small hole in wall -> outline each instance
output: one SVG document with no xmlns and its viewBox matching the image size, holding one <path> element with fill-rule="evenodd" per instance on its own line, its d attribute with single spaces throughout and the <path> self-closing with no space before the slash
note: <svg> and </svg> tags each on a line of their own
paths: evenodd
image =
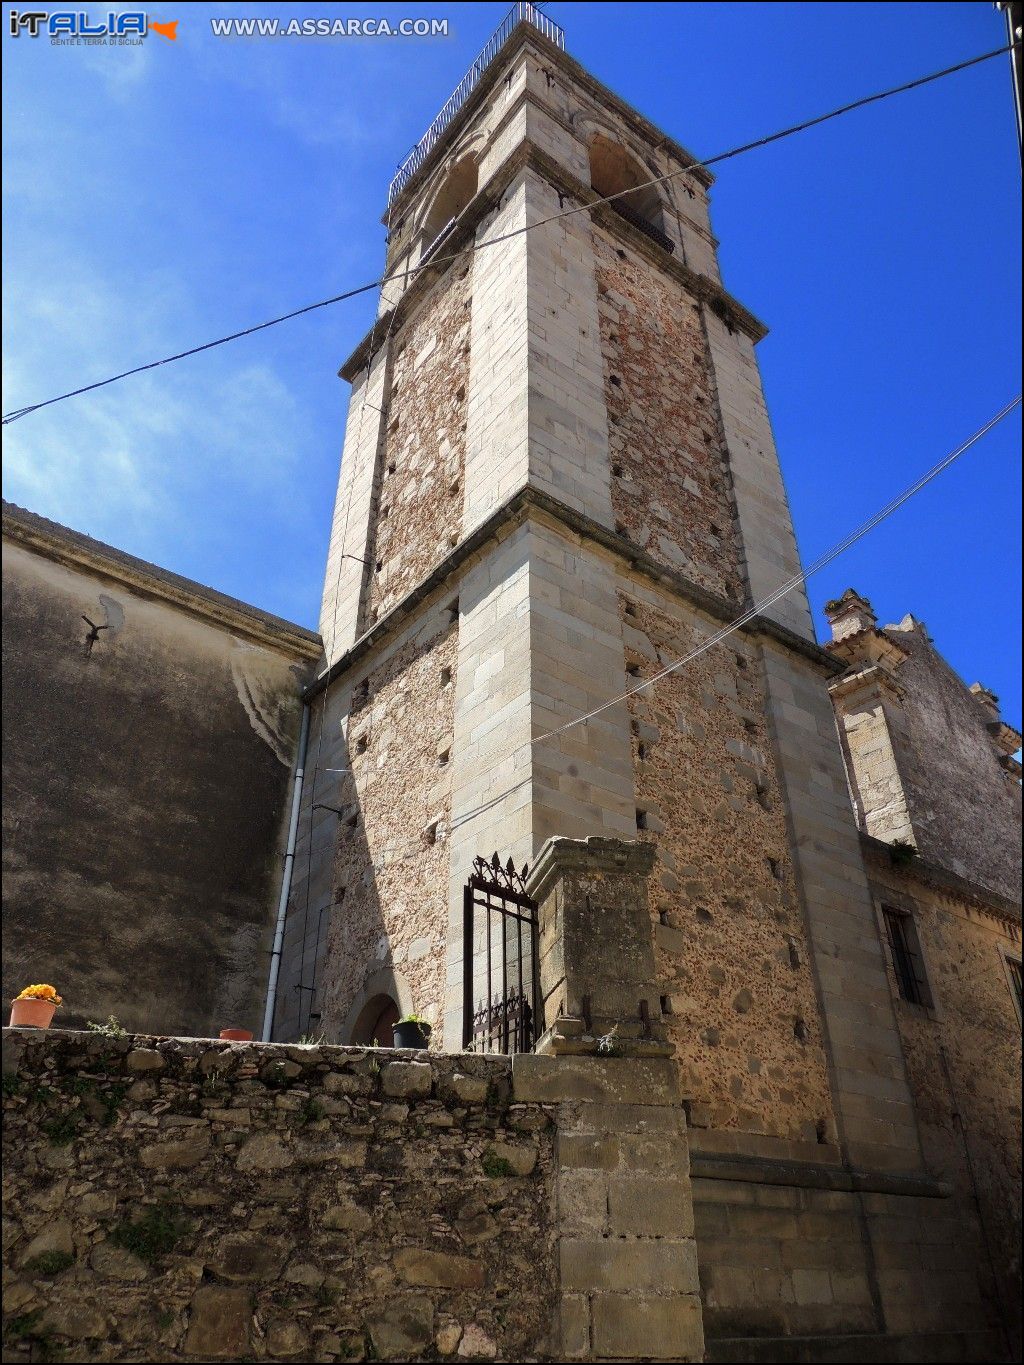
<svg viewBox="0 0 1024 1365">
<path fill-rule="evenodd" d="M 816 1140 L 819 1145 L 825 1145 L 828 1140 L 828 1125 L 826 1119 L 818 1119 L 816 1122 Z"/>
<path fill-rule="evenodd" d="M 627 665 L 626 671 L 627 676 L 636 678 L 641 676 L 640 664 L 632 663 Z"/>
<path fill-rule="evenodd" d="M 455 396 L 456 401 L 461 402 L 465 400 L 466 390 L 464 385 L 460 385 L 456 391 Z"/>
<path fill-rule="evenodd" d="M 628 617 L 636 617 L 637 613 L 636 605 L 627 602 L 624 606 L 624 614 Z"/>
<path fill-rule="evenodd" d="M 378 559 L 375 564 L 375 570 L 378 574 L 382 572 L 384 560 Z"/>
<path fill-rule="evenodd" d="M 627 253 L 620 248 L 616 248 L 616 253 L 619 258 L 623 260 L 627 259 Z"/>
<path fill-rule="evenodd" d="M 438 822 L 434 821 L 425 827 L 422 833 L 423 841 L 425 845 L 430 846 L 436 845 L 438 838 Z"/>
<path fill-rule="evenodd" d="M 625 523 L 617 520 L 615 523 L 615 530 L 616 534 L 622 537 L 626 537 L 627 533 L 627 528 Z"/>
<path fill-rule="evenodd" d="M 442 767 L 446 766 L 450 760 L 450 749 L 446 749 L 438 753 L 438 764 Z"/>
<path fill-rule="evenodd" d="M 379 614 L 377 608 L 372 608 L 369 613 L 369 624 L 372 626 L 377 623 Z"/>
<path fill-rule="evenodd" d="M 391 510 L 389 505 L 385 505 L 380 508 L 379 516 L 381 520 L 387 519 L 390 515 Z"/>
<path fill-rule="evenodd" d="M 757 800 L 762 809 L 766 811 L 771 811 L 772 807 L 771 799 L 768 787 L 760 783 L 755 786 L 755 792 Z"/>
<path fill-rule="evenodd" d="M 335 890 L 334 897 L 334 903 L 337 905 L 341 904 L 344 900 L 346 895 L 346 887 L 340 886 Z"/>
<path fill-rule="evenodd" d="M 777 880 L 782 880 L 782 869 L 779 860 L 769 857 L 767 860 L 771 875 Z"/>
<path fill-rule="evenodd" d="M 387 471 L 386 471 L 388 475 L 394 475 L 397 469 L 397 465 L 395 461 L 391 461 L 387 466 Z"/>
<path fill-rule="evenodd" d="M 449 624 L 453 625 L 458 624 L 459 618 L 459 599 L 455 597 L 448 605 L 446 609 L 448 613 L 449 620 Z"/>
<path fill-rule="evenodd" d="M 736 653 L 735 658 L 736 665 L 739 670 L 744 671 L 748 668 L 747 660 L 741 655 Z"/>
<path fill-rule="evenodd" d="M 612 465 L 612 475 L 617 478 L 623 477 L 624 471 L 623 466 L 617 463 Z"/>
<path fill-rule="evenodd" d="M 346 820 L 346 826 L 351 829 L 357 829 L 359 817 L 358 812 Z"/>
<path fill-rule="evenodd" d="M 361 736 L 357 738 L 354 751 L 356 755 L 361 755 L 366 753 L 368 748 L 368 736 Z"/>
<path fill-rule="evenodd" d="M 671 1005 L 671 997 L 664 995 L 662 995 L 659 1002 L 662 1015 L 671 1015 L 673 1012 Z"/>
<path fill-rule="evenodd" d="M 639 742 L 637 749 L 637 755 L 638 761 L 644 761 L 647 757 L 647 747 L 643 742 Z"/>
<path fill-rule="evenodd" d="M 448 490 L 450 495 L 454 495 L 458 493 L 460 489 L 460 481 L 457 477 L 451 483 Z"/>
<path fill-rule="evenodd" d="M 638 830 L 646 830 L 648 826 L 647 812 L 642 809 L 636 809 L 636 825 Z"/>
<path fill-rule="evenodd" d="M 396 417 L 391 423 L 389 427 L 389 434 L 393 434 L 397 433 L 399 426 L 399 418 Z"/>
<path fill-rule="evenodd" d="M 748 719 L 744 719 L 743 722 L 744 729 L 746 734 L 752 736 L 757 735 L 757 727 L 754 721 Z"/>
<path fill-rule="evenodd" d="M 713 921 L 713 917 L 710 911 L 703 907 L 697 907 L 695 911 L 696 918 L 702 922 L 709 923 Z"/>
<path fill-rule="evenodd" d="M 717 524 L 711 523 L 709 526 L 709 530 L 712 536 L 719 539 L 722 539 L 722 530 Z"/>
<path fill-rule="evenodd" d="M 807 1041 L 809 1034 L 809 1029 L 804 1019 L 798 1016 L 794 1022 L 794 1036 L 798 1041 L 803 1042 Z"/>
<path fill-rule="evenodd" d="M 365 704 L 369 700 L 370 685 L 368 679 L 356 684 L 353 690 L 352 699 L 352 703 L 353 707 Z"/>
<path fill-rule="evenodd" d="M 441 686 L 444 687 L 450 685 L 452 678 L 452 671 L 450 667 L 445 666 L 440 669 L 440 678 Z"/>
<path fill-rule="evenodd" d="M 622 381 L 618 375 L 612 374 L 609 378 L 609 382 L 614 386 L 621 387 Z"/>
<path fill-rule="evenodd" d="M 659 913 L 659 922 L 661 925 L 668 926 L 670 922 L 669 919 L 669 912 L 665 910 L 661 910 Z"/>
</svg>

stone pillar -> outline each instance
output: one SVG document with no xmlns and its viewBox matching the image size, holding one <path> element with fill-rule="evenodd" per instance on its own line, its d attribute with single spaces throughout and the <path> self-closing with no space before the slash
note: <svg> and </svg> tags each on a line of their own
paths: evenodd
<svg viewBox="0 0 1024 1365">
<path fill-rule="evenodd" d="M 554 1335 L 555 1359 L 702 1361 L 704 1345 L 686 1131 L 674 1060 L 664 1057 L 549 1056 L 518 1054 L 513 1059 L 513 1101 L 538 1101 L 553 1106 L 556 1127 L 555 1230 L 558 1241 L 560 1292 Z"/>
<path fill-rule="evenodd" d="M 551 838 L 544 844 L 529 877 L 528 889 L 539 905 L 540 983 L 546 1029 L 538 1044 L 538 1052 L 615 1053 L 627 1050 L 634 1055 L 672 1055 L 661 1020 L 659 983 L 656 978 L 654 942 L 646 882 L 655 861 L 654 847 L 640 842 L 591 836 L 585 839 Z"/>
</svg>

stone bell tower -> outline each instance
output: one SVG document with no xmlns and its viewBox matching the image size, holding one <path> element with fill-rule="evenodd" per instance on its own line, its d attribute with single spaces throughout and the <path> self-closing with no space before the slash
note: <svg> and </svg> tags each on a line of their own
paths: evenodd
<svg viewBox="0 0 1024 1365">
<path fill-rule="evenodd" d="M 709 217 L 710 172 L 568 57 L 552 21 L 525 6 L 533 21 L 506 22 L 390 186 L 387 273 L 376 323 L 340 371 L 352 388 L 320 626 L 330 666 L 314 691 L 307 785 L 275 1037 L 321 1028 L 344 1041 L 370 1041 L 398 1010 L 425 1013 L 449 1050 L 462 1046 L 463 885 L 477 855 L 532 863 L 548 840 L 590 841 L 603 859 L 614 840 L 649 845 L 637 899 L 652 953 L 642 1002 L 616 998 L 603 1013 L 627 1036 L 661 1037 L 677 1059 L 684 1088 L 713 1127 L 812 1143 L 838 1142 L 859 1160 L 892 1169 L 917 1163 L 917 1137 L 826 684 L 837 666 L 816 644 L 802 587 L 651 688 L 620 699 L 796 574 L 799 560 L 754 352 L 766 329 L 722 284 Z M 578 1037 L 583 1003 L 570 962 L 546 1007 Z M 886 1121 L 867 1109 L 882 1077 Z"/>
</svg>

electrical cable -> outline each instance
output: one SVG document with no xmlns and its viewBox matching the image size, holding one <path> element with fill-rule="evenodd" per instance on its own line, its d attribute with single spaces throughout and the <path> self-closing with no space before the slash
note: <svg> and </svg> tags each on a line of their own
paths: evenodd
<svg viewBox="0 0 1024 1365">
<path fill-rule="evenodd" d="M 464 256 L 500 244 L 531 230 L 614 201 L 619 198 L 769 145 L 854 111 L 896 95 L 908 92 L 1008 53 L 1021 44 L 1020 40 L 894 87 L 858 99 L 825 113 L 705 159 L 692 162 L 686 167 L 624 190 L 592 200 L 489 239 L 474 243 L 447 257 L 433 258 L 420 265 L 403 268 L 360 286 L 211 341 L 79 387 L 41 402 L 27 405 L 3 415 L 2 423 L 6 425 L 39 410 L 112 384 L 141 373 L 193 356 L 320 309 L 351 299 L 403 276 L 413 276 L 426 269 L 448 264 Z"/>
</svg>

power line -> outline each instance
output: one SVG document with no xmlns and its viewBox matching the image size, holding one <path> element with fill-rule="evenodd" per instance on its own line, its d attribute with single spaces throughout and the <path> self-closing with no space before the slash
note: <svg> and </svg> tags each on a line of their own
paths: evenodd
<svg viewBox="0 0 1024 1365">
<path fill-rule="evenodd" d="M 611 202 L 626 195 L 667 182 L 695 170 L 723 162 L 805 131 L 836 118 L 899 94 L 905 93 L 1005 54 L 1020 45 L 1020 40 L 894 87 L 858 99 L 825 113 L 700 161 L 693 161 L 686 167 L 624 190 L 587 202 L 487 240 L 474 243 L 447 257 L 433 258 L 417 266 L 403 268 L 362 285 L 228 335 L 74 389 L 46 400 L 11 411 L 3 416 L 2 423 L 6 425 L 41 409 L 96 390 L 141 373 L 193 356 L 320 309 L 354 298 L 398 278 L 415 276 L 422 270 L 448 264 L 462 257 L 507 241 L 531 230 Z"/>
<path fill-rule="evenodd" d="M 879 525 L 954 463 L 1021 403 L 1021 395 L 1017 395 L 962 443 L 950 452 L 858 527 L 820 555 L 811 565 L 792 576 L 766 597 L 756 603 L 693 650 L 663 668 L 656 674 L 599 706 L 523 743 L 515 753 L 555 738 L 639 693 L 643 692 L 665 677 L 683 668 L 736 632 L 812 576 L 819 572 Z M 438 830 L 439 836 L 447 836 L 532 780 L 527 777 L 449 821 L 446 830 Z M 370 851 L 372 861 L 392 855 L 410 856 L 425 846 L 414 843 Z"/>
</svg>

